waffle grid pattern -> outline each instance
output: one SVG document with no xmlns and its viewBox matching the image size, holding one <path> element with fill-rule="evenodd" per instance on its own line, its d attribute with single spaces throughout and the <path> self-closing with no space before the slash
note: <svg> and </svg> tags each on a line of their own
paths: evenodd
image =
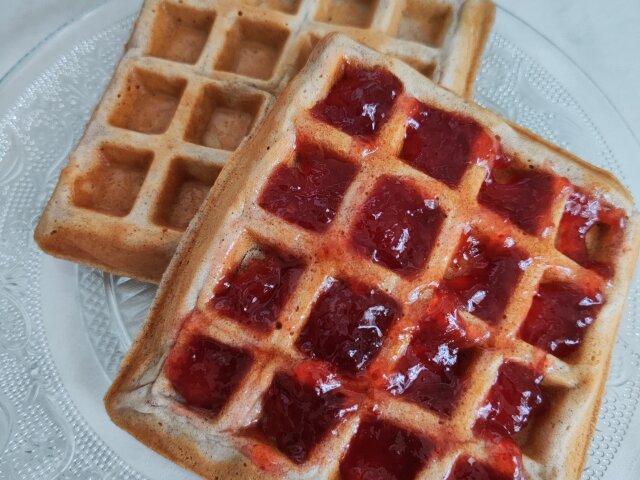
<svg viewBox="0 0 640 480">
<path fill-rule="evenodd" d="M 54 234 L 71 235 L 71 242 L 87 239 L 100 245 L 100 251 L 95 252 L 91 261 L 105 262 L 110 269 L 151 281 L 160 278 L 184 230 L 206 196 L 228 157 L 250 129 L 259 123 L 274 101 L 270 94 L 242 85 L 212 80 L 196 75 L 186 75 L 182 68 L 154 58 L 136 58 L 130 51 L 118 68 L 127 75 L 117 75 L 98 108 L 82 142 L 72 157 L 77 158 L 63 172 L 55 198 L 55 209 L 63 208 L 65 218 L 53 220 Z M 206 132 L 197 131 L 205 114 L 210 114 L 214 132 L 212 140 L 206 140 Z M 75 256 L 93 247 L 78 243 Z M 217 148 L 208 147 L 207 142 L 216 142 Z"/>
<path fill-rule="evenodd" d="M 303 65 L 318 40 L 331 31 L 341 31 L 374 48 L 397 56 L 433 78 L 448 77 L 467 86 L 475 66 L 446 65 L 456 55 L 451 44 L 469 34 L 459 23 L 466 4 L 457 0 L 359 1 L 248 1 L 238 3 L 224 0 L 146 1 L 126 51 L 109 87 L 59 184 L 36 236 L 45 250 L 144 280 L 159 281 L 185 229 L 230 154 L 261 121 L 276 96 Z M 105 160 L 101 149 L 115 147 L 115 158 Z M 483 44 L 480 38 L 474 48 L 478 57 Z M 92 240 L 82 245 L 81 236 Z M 482 0 L 469 0 L 474 4 L 482 4 Z M 149 159 L 134 158 L 139 153 Z M 187 174 L 175 176 L 177 169 Z"/>
<path fill-rule="evenodd" d="M 253 114 L 246 128 L 258 122 L 271 104 L 271 97 L 261 92 L 238 86 L 233 86 L 207 80 L 203 77 L 184 78 L 179 68 L 170 68 L 153 59 L 131 60 L 131 65 L 125 68 L 133 72 L 116 84 L 117 97 L 129 96 L 126 103 L 122 103 L 113 111 L 109 108 L 99 114 L 109 115 L 110 126 L 103 127 L 104 134 L 96 145 L 114 145 L 125 151 L 131 149 L 151 152 L 153 159 L 141 188 L 129 214 L 137 225 L 145 225 L 141 228 L 169 227 L 175 230 L 183 230 L 187 225 L 173 224 L 166 225 L 154 220 L 163 200 L 173 204 L 177 199 L 164 195 L 165 191 L 157 185 L 167 188 L 172 178 L 171 171 L 179 161 L 192 165 L 193 176 L 210 187 L 230 154 L 229 150 L 208 147 L 194 142 L 184 142 L 183 138 L 198 136 L 191 126 L 201 116 L 199 110 L 206 108 L 207 102 L 226 102 L 222 108 L 235 108 L 246 115 Z M 158 106 L 155 118 L 149 120 L 144 109 L 144 94 L 133 93 L 144 87 L 145 79 L 150 83 L 160 79 L 162 83 L 158 87 L 169 91 L 151 92 L 150 95 L 168 97 Z M 121 125 L 125 130 L 112 127 Z M 159 137 L 153 133 L 163 133 Z"/>
<path fill-rule="evenodd" d="M 463 2 L 459 0 L 362 1 L 322 0 L 246 1 L 240 2 L 192 0 L 178 3 L 164 0 L 148 2 L 141 16 L 140 26 L 133 38 L 133 45 L 140 47 L 147 55 L 188 64 L 193 72 L 219 79 L 234 79 L 276 94 L 304 64 L 312 48 L 318 40 L 328 33 L 338 31 L 384 53 L 396 55 L 428 76 L 440 73 L 443 46 L 449 37 L 454 35 Z M 167 40 L 167 34 L 173 34 L 173 40 Z"/>
<path fill-rule="evenodd" d="M 296 121 L 296 129 L 308 136 L 307 140 L 339 154 L 359 166 L 358 175 L 345 194 L 340 210 L 326 233 L 314 233 L 287 222 L 260 208 L 255 198 L 243 219 L 241 233 L 224 265 L 238 266 L 247 252 L 258 246 L 274 247 L 307 262 L 307 268 L 288 304 L 280 315 L 285 328 L 261 339 L 249 328 L 206 307 L 218 279 L 212 274 L 201 290 L 196 308 L 210 318 L 210 323 L 201 325 L 200 332 L 226 344 L 256 352 L 255 366 L 244 382 L 252 387 L 248 398 L 243 387 L 229 400 L 230 410 L 214 422 L 213 430 L 237 429 L 259 417 L 259 411 L 245 409 L 259 403 L 274 373 L 309 358 L 296 350 L 295 341 L 317 298 L 331 279 L 356 279 L 370 286 L 377 286 L 402 303 L 413 296 L 416 285 L 432 285 L 443 279 L 459 245 L 459 241 L 468 225 L 488 236 L 501 235 L 512 238 L 532 258 L 531 265 L 523 272 L 505 309 L 504 318 L 492 325 L 464 312 L 465 322 L 479 331 L 484 340 L 465 376 L 467 382 L 450 419 L 381 390 L 374 393 L 360 404 L 359 413 L 339 427 L 339 434 L 315 451 L 307 465 L 293 466 L 282 456 L 287 469 L 300 469 L 300 473 L 310 473 L 316 465 L 323 464 L 323 471 L 313 473 L 323 477 L 337 471 L 341 452 L 346 450 L 360 416 L 374 408 L 381 417 L 412 431 L 416 426 L 437 444 L 452 444 L 452 448 L 439 453 L 440 459 L 427 464 L 418 478 L 444 478 L 458 457 L 467 455 L 491 464 L 491 446 L 478 440 L 471 430 L 480 405 L 494 383 L 499 366 L 508 359 L 530 367 L 545 359 L 543 388 L 561 392 L 577 386 L 585 373 L 579 357 L 568 363 L 551 355 L 546 356 L 517 336 L 539 282 L 555 279 L 573 283 L 581 280 L 603 282 L 595 273 L 580 266 L 557 250 L 554 245 L 555 235 L 567 196 L 563 194 L 557 197 L 547 215 L 551 227 L 538 237 L 528 235 L 478 203 L 476 199 L 485 176 L 485 166 L 470 166 L 457 189 L 451 188 L 410 166 L 398 157 L 402 144 L 413 100 L 403 95 L 398 99 L 392 116 L 377 137 L 375 150 L 364 158 L 350 136 L 316 119 L 308 113 L 301 113 Z M 416 278 L 405 279 L 346 248 L 331 260 L 319 260 L 327 250 L 335 251 L 338 232 L 349 232 L 353 222 L 353 212 L 357 212 L 378 179 L 384 175 L 412 181 L 427 198 L 436 198 L 447 217 L 427 266 Z M 382 349 L 368 370 L 375 371 L 377 366 L 392 365 L 411 341 L 410 331 L 416 316 L 408 313 L 425 305 L 419 302 L 406 308 L 404 316 L 386 333 Z M 544 472 L 543 460 L 526 456 L 526 438 L 519 441 L 524 447 L 524 462 L 532 479 Z M 155 388 L 158 394 L 173 397 L 170 383 L 162 376 Z M 341 379 L 345 388 L 349 389 L 349 379 Z M 197 419 L 198 413 L 181 412 Z M 320 459 L 336 459 L 330 465 Z M 428 298 L 428 290 L 418 294 Z M 241 444 L 248 440 L 235 438 Z"/>
</svg>

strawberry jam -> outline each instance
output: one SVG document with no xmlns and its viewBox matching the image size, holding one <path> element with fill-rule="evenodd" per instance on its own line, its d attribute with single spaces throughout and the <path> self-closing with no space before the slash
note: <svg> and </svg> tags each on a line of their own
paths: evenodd
<svg viewBox="0 0 640 480">
<path fill-rule="evenodd" d="M 389 118 L 391 110 L 396 99 L 403 92 L 403 86 L 399 79 L 387 70 L 380 68 L 361 68 L 347 63 L 340 79 L 334 84 L 326 98 L 313 107 L 312 113 L 316 118 L 337 128 L 350 135 L 364 137 L 372 137 L 376 135 Z"/>
<path fill-rule="evenodd" d="M 470 349 L 476 342 L 469 337 L 459 321 L 454 300 L 440 290 L 429 304 L 424 318 L 418 325 L 418 329 L 405 353 L 396 366 L 396 372 L 388 377 L 387 389 L 393 394 L 402 396 L 411 401 L 445 415 L 450 415 L 462 385 L 461 378 L 470 356 Z"/>
<path fill-rule="evenodd" d="M 608 258 L 603 258 L 602 252 L 607 257 L 611 257 L 612 251 L 619 243 L 626 221 L 623 210 L 610 206 L 596 196 L 591 196 L 578 189 L 574 189 L 567 201 L 563 215 L 560 223 L 556 240 L 556 247 L 566 255 L 584 267 L 595 271 L 605 278 L 610 278 L 613 274 L 613 267 Z"/>
<path fill-rule="evenodd" d="M 467 311 L 486 321 L 497 322 L 503 314 L 506 305 L 524 269 L 528 267 L 530 262 L 525 254 L 518 248 L 510 237 L 481 237 L 472 232 L 462 239 L 461 245 L 449 268 L 449 272 L 444 282 L 445 287 L 456 295 Z"/>
<path fill-rule="evenodd" d="M 328 289 L 320 295 L 296 344 L 300 351 L 314 358 L 329 362 L 342 373 L 354 374 L 364 369 L 378 353 L 382 345 L 385 333 L 391 324 L 402 313 L 399 305 L 385 294 L 375 289 L 351 282 L 347 283 L 341 280 L 334 280 Z"/>
<path fill-rule="evenodd" d="M 298 383 L 314 388 L 320 392 L 325 392 L 336 389 L 341 386 L 340 382 L 337 375 L 330 367 L 327 363 L 314 360 L 305 360 L 295 365 L 293 372 Z"/>
<path fill-rule="evenodd" d="M 322 389 L 300 382 L 295 378 L 284 373 L 277 373 L 263 400 L 262 414 L 258 422 L 257 429 L 268 441 L 274 445 L 294 462 L 299 464 L 305 462 L 313 449 L 340 420 L 345 414 L 347 405 L 343 394 L 337 391 L 338 383 L 329 388 Z"/>
<path fill-rule="evenodd" d="M 256 254 L 247 260 L 248 254 L 244 261 L 237 270 L 223 277 L 214 290 L 214 295 L 208 304 L 212 308 L 252 328 L 263 331 L 272 331 L 282 307 L 296 287 L 304 266 L 301 262 L 294 258 L 281 254 L 269 249 L 262 249 L 263 256 Z"/>
<path fill-rule="evenodd" d="M 478 196 L 479 202 L 510 221 L 527 233 L 534 235 L 539 234 L 545 225 L 544 217 L 548 214 L 552 201 L 566 183 L 565 179 L 540 171 L 512 167 L 510 159 L 496 163 L 496 165 L 487 176 Z"/>
<path fill-rule="evenodd" d="M 491 165 L 498 152 L 499 146 L 497 140 L 472 119 L 419 103 L 415 113 L 408 121 L 405 136 L 405 141 L 400 156 L 405 161 L 412 166 L 452 187 L 457 186 L 471 162 L 486 162 Z"/>
<path fill-rule="evenodd" d="M 423 268 L 433 247 L 445 216 L 435 200 L 427 198 L 408 182 L 397 178 L 387 176 L 378 180 L 370 196 L 363 206 L 351 234 L 354 249 L 362 255 L 404 276 L 414 275 Z"/>
<path fill-rule="evenodd" d="M 249 353 L 223 344 L 213 339 L 199 335 L 193 337 L 185 344 L 178 344 L 171 352 L 166 362 L 165 372 L 174 389 L 184 398 L 185 403 L 191 406 L 204 409 L 215 415 L 220 412 L 233 392 L 246 374 L 252 362 L 252 358 Z"/>
<path fill-rule="evenodd" d="M 476 460 L 473 458 L 470 457 L 466 458 L 461 458 L 457 460 L 452 470 L 446 480 L 513 480 L 517 478 L 514 473 L 506 474 L 495 469 L 491 466 Z"/>
<path fill-rule="evenodd" d="M 561 358 L 568 356 L 580 346 L 587 330 L 594 320 L 604 302 L 604 295 L 596 288 L 578 286 L 560 282 L 541 283 L 538 289 L 524 323 L 520 331 L 520 335 L 523 340 Z"/>
<path fill-rule="evenodd" d="M 400 480 L 409 480 L 414 479 L 433 451 L 433 443 L 427 439 L 393 424 L 373 418 L 363 420 L 360 425 L 340 465 L 340 472 L 343 480 L 367 480 L 371 479 Z"/>
<path fill-rule="evenodd" d="M 491 437 L 510 437 L 522 430 L 536 413 L 542 409 L 545 398 L 540 385 L 543 377 L 527 367 L 511 361 L 506 361 L 499 369 L 497 380 L 490 390 L 484 403 L 479 409 L 478 416 L 474 429 Z"/>
<path fill-rule="evenodd" d="M 338 155 L 320 146 L 302 141 L 296 147 L 296 157 L 293 166 L 281 165 L 273 172 L 259 199 L 259 205 L 266 210 L 290 222 L 312 231 L 323 232 L 333 220 L 342 201 L 345 191 L 354 179 L 357 167 Z"/>
</svg>

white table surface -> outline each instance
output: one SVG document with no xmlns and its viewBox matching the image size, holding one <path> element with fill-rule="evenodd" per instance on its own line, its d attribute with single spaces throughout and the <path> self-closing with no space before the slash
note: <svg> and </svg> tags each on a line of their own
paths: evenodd
<svg viewBox="0 0 640 480">
<path fill-rule="evenodd" d="M 638 91 L 640 74 L 640 0 L 493 0 L 526 21 L 566 52 L 588 74 L 610 99 L 628 123 L 636 137 L 640 139 L 640 95 Z M 4 75 L 21 57 L 59 27 L 106 0 L 0 0 L 0 78 Z"/>
</svg>

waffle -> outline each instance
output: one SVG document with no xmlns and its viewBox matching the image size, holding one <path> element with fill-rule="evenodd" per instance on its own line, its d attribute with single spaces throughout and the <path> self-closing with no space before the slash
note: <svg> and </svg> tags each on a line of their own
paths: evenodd
<svg viewBox="0 0 640 480">
<path fill-rule="evenodd" d="M 615 336 L 638 253 L 638 228 L 631 197 L 615 178 L 421 77 L 404 64 L 335 33 L 322 41 L 299 76 L 283 91 L 261 128 L 232 157 L 187 233 L 162 282 L 145 325 L 104 400 L 114 422 L 157 451 L 206 478 L 363 478 L 374 471 L 386 478 L 505 478 L 572 479 L 580 477 L 601 401 Z"/>
<path fill-rule="evenodd" d="M 341 31 L 378 50 L 396 56 L 455 91 L 470 95 L 478 62 L 493 19 L 494 8 L 490 0 L 408 0 L 403 2 L 356 0 L 256 0 L 237 2 L 222 0 L 146 0 L 125 53 L 76 150 L 72 154 L 35 232 L 36 241 L 47 253 L 146 281 L 159 282 L 183 233 L 227 159 L 247 134 L 259 125 L 274 98 L 303 65 L 316 42 L 330 31 Z"/>
</svg>

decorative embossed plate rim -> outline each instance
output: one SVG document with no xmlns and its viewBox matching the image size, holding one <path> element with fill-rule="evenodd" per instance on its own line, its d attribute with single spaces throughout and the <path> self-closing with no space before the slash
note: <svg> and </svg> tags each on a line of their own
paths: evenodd
<svg viewBox="0 0 640 480">
<path fill-rule="evenodd" d="M 113 426 L 105 416 L 100 398 L 140 323 L 154 292 L 150 286 L 42 256 L 31 239 L 32 228 L 68 153 L 77 139 L 111 72 L 134 19 L 139 2 L 114 0 L 60 30 L 19 63 L 0 83 L 0 311 L 0 478 L 53 478 L 76 479 L 139 478 L 193 478 L 187 473 L 156 455 Z M 476 93 L 477 100 L 617 174 L 630 186 L 636 198 L 640 198 L 639 166 L 632 162 L 640 156 L 640 147 L 614 107 L 583 72 L 553 45 L 506 11 L 499 10 L 493 36 L 480 72 Z M 585 478 L 631 478 L 640 468 L 637 442 L 640 438 L 640 419 L 635 408 L 640 396 L 640 288 L 636 281 L 616 349 L 615 360 Z"/>
</svg>

